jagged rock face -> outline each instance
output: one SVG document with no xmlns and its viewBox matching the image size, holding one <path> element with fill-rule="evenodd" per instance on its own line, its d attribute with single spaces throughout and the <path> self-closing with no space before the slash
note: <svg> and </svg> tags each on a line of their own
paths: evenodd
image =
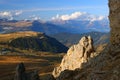
<svg viewBox="0 0 120 80">
<path fill-rule="evenodd" d="M 90 59 L 88 59 L 90 60 L 82 65 L 87 65 L 83 67 L 83 68 L 71 71 L 64 71 L 59 75 L 61 76 L 57 77 L 57 80 L 120 80 L 120 0 L 109 0 L 110 15 L 109 15 L 111 31 L 111 44 L 108 45 L 103 51 L 99 53 L 100 54 Z"/>
<path fill-rule="evenodd" d="M 109 13 L 109 17 L 111 30 L 111 34 L 110 39 L 111 43 L 109 47 L 109 54 L 113 56 L 112 57 L 119 55 L 120 51 L 120 0 L 109 0 L 109 11 L 110 9 Z"/>
<path fill-rule="evenodd" d="M 115 45 L 119 45 L 120 43 L 120 0 L 109 0 L 109 6 L 110 10 L 109 8 L 110 12 L 109 17 L 110 21 L 111 33 L 111 44 Z"/>
<path fill-rule="evenodd" d="M 82 68 L 82 64 L 87 62 L 91 56 L 92 58 L 94 54 L 93 42 L 92 38 L 90 36 L 86 37 L 86 36 L 82 38 L 81 39 L 77 45 L 73 45 L 68 51 L 67 53 L 63 58 L 61 63 L 59 67 L 55 68 L 53 72 L 54 77 L 58 77 L 61 72 L 65 70 L 74 70 L 78 68 Z"/>
</svg>

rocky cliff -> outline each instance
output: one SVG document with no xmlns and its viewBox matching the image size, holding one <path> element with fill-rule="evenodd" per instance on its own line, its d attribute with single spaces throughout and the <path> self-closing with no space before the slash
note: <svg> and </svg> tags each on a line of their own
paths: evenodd
<svg viewBox="0 0 120 80">
<path fill-rule="evenodd" d="M 109 0 L 109 4 L 110 12 L 109 16 L 111 31 L 111 43 L 114 45 L 119 45 L 120 43 L 120 0 Z"/>
<path fill-rule="evenodd" d="M 82 37 L 78 44 L 74 45 L 69 49 L 67 53 L 62 60 L 62 61 L 59 67 L 55 68 L 53 72 L 54 77 L 58 77 L 61 72 L 67 69 L 68 70 L 74 70 L 78 68 L 82 68 L 82 64 L 88 62 L 91 57 L 94 57 L 92 56 L 96 53 L 94 53 L 93 42 L 92 38 L 89 36 L 88 37 L 86 36 L 84 37 Z"/>
<path fill-rule="evenodd" d="M 79 68 L 74 70 L 69 70 L 69 68 L 65 68 L 68 70 L 65 70 L 59 73 L 60 75 L 55 79 L 58 80 L 120 80 L 120 0 L 109 0 L 110 15 L 109 15 L 111 31 L 110 39 L 110 43 L 99 55 L 89 58 L 87 56 L 88 60 L 84 62 L 77 62 L 82 64 L 80 65 L 82 66 L 77 67 Z M 76 58 L 74 59 L 73 57 L 71 58 L 75 60 L 75 61 L 78 59 Z M 76 62 L 75 62 L 74 66 L 76 66 Z M 57 69 L 60 69 L 61 70 L 62 69 L 58 67 Z M 79 48 L 76 47 L 77 51 Z M 76 51 L 75 54 L 77 54 Z M 74 52 L 75 48 L 73 51 Z M 63 62 L 62 60 L 62 62 L 61 65 Z M 67 61 L 70 62 L 72 61 Z M 55 70 L 58 71 L 59 71 L 59 70 Z"/>
<path fill-rule="evenodd" d="M 109 52 L 113 52 L 110 54 L 113 56 L 119 55 L 120 49 L 120 0 L 109 0 L 109 9 L 110 7 L 109 12 L 109 17 L 111 30 L 111 34 L 110 38 L 111 44 L 110 45 Z"/>
</svg>

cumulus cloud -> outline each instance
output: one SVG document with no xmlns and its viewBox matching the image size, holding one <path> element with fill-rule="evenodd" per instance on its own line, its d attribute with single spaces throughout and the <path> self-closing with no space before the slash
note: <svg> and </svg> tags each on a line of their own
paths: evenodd
<svg viewBox="0 0 120 80">
<path fill-rule="evenodd" d="M 0 18 L 6 18 L 11 20 L 12 19 L 15 17 L 16 17 L 22 14 L 24 12 L 20 11 L 3 11 L 1 12 L 0 13 Z"/>
<path fill-rule="evenodd" d="M 69 15 L 65 14 L 67 15 L 61 15 L 61 17 L 58 13 L 55 17 L 52 17 L 53 20 L 57 19 L 60 20 L 71 20 L 79 18 L 81 16 L 85 15 L 87 13 L 83 12 L 75 12 Z"/>
<path fill-rule="evenodd" d="M 37 16 L 32 19 L 33 20 L 40 20 L 40 17 L 37 17 Z"/>
<path fill-rule="evenodd" d="M 23 13 L 22 9 L 21 11 L 15 11 L 15 16 L 18 16 L 22 14 Z"/>
<path fill-rule="evenodd" d="M 31 20 L 40 20 L 41 18 L 40 17 L 36 15 L 33 15 L 29 17 Z"/>
<path fill-rule="evenodd" d="M 55 17 L 52 17 L 52 20 L 64 20 L 62 21 L 71 20 L 86 20 L 93 21 L 106 19 L 108 17 L 102 16 L 98 16 L 94 15 L 84 12 L 75 12 L 69 15 L 68 14 L 62 15 L 57 14 Z"/>
<path fill-rule="evenodd" d="M 11 16 L 11 12 L 6 11 L 4 12 L 0 12 L 0 17 L 7 17 Z"/>
<path fill-rule="evenodd" d="M 91 15 L 87 15 L 90 17 L 86 20 L 95 21 L 97 21 L 109 19 L 105 16 L 101 16 Z"/>
</svg>

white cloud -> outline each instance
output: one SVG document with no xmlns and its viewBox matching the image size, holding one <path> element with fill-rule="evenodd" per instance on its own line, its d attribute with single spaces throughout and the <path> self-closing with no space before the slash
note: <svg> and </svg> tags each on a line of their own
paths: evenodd
<svg viewBox="0 0 120 80">
<path fill-rule="evenodd" d="M 82 16 L 86 14 L 85 12 L 75 12 L 69 15 L 65 14 L 67 15 L 61 15 L 61 17 L 58 13 L 55 17 L 52 17 L 53 20 L 57 19 L 58 20 L 71 20 L 79 18 L 81 16 Z"/>
<path fill-rule="evenodd" d="M 62 21 L 69 20 L 89 20 L 90 21 L 103 20 L 108 18 L 104 16 L 98 16 L 94 15 L 84 12 L 75 12 L 69 15 L 68 14 L 62 15 L 57 14 L 55 17 L 52 17 L 52 20 L 64 20 Z"/>
<path fill-rule="evenodd" d="M 15 11 L 15 15 L 18 16 L 22 14 L 24 12 L 22 11 Z"/>
<path fill-rule="evenodd" d="M 91 17 L 88 18 L 88 20 L 93 21 L 99 21 L 108 19 L 107 16 L 101 16 L 91 15 L 87 15 Z"/>
<path fill-rule="evenodd" d="M 11 12 L 7 11 L 3 12 L 0 12 L 0 17 L 6 17 L 11 16 Z"/>
<path fill-rule="evenodd" d="M 106 17 L 104 16 L 100 16 L 99 15 L 98 20 L 102 20 Z"/>
<path fill-rule="evenodd" d="M 15 18 L 13 17 L 16 17 L 22 14 L 24 12 L 20 11 L 3 11 L 1 12 L 0 13 L 0 18 L 6 18 L 11 20 Z"/>
<path fill-rule="evenodd" d="M 33 15 L 29 17 L 31 20 L 40 20 L 41 18 L 40 17 L 36 15 Z"/>
<path fill-rule="evenodd" d="M 37 16 L 32 19 L 33 20 L 40 20 L 40 17 L 37 17 Z"/>
</svg>

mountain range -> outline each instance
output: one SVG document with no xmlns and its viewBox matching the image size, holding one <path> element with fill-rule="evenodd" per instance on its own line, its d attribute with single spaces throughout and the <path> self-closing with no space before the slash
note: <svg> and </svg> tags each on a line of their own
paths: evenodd
<svg viewBox="0 0 120 80">
<path fill-rule="evenodd" d="M 85 33 L 94 31 L 103 32 L 109 32 L 109 21 L 107 20 L 97 20 L 93 21 L 89 20 L 68 20 L 64 21 L 60 20 L 62 21 L 52 21 L 53 24 L 61 26 L 61 27 L 69 29 L 69 32 L 72 33 Z"/>
<path fill-rule="evenodd" d="M 73 44 L 77 44 L 82 37 L 85 36 L 91 36 L 93 39 L 94 45 L 96 46 L 108 43 L 109 42 L 110 34 L 109 33 L 97 32 L 93 31 L 91 32 L 79 34 L 71 33 L 61 33 L 50 35 L 51 37 L 55 38 L 63 44 L 69 47 L 73 45 Z"/>
<path fill-rule="evenodd" d="M 29 31 L 42 32 L 46 34 L 53 34 L 66 32 L 69 33 L 85 33 L 93 31 L 105 32 L 109 32 L 109 24 L 108 26 L 109 21 L 107 20 L 97 20 L 93 21 L 87 20 L 68 20 L 62 21 L 64 20 L 57 20 L 59 21 L 55 20 L 47 21 L 46 22 L 38 20 L 14 20 L 0 19 L 0 33 L 7 33 L 21 31 Z"/>
</svg>

